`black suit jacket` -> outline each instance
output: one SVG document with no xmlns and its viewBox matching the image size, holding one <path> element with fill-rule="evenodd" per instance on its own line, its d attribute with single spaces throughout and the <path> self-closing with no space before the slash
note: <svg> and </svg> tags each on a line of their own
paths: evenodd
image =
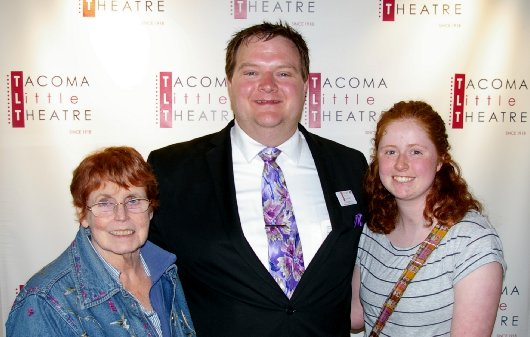
<svg viewBox="0 0 530 337">
<path fill-rule="evenodd" d="M 198 337 L 298 336 L 303 337 L 349 336 L 350 326 L 351 279 L 361 227 L 355 224 L 355 217 L 366 219 L 366 207 L 362 193 L 361 181 L 367 167 L 366 159 L 361 152 L 309 133 L 299 124 L 299 129 L 304 134 L 315 162 L 333 228 L 308 266 L 291 298 L 287 298 L 258 258 L 244 237 L 238 212 L 233 175 L 230 134 L 233 121 L 219 132 L 153 151 L 148 158 L 158 180 L 160 188 L 160 205 L 151 222 L 149 239 L 177 255 L 178 269 Z M 335 192 L 352 190 L 358 204 L 341 206 Z"/>
</svg>

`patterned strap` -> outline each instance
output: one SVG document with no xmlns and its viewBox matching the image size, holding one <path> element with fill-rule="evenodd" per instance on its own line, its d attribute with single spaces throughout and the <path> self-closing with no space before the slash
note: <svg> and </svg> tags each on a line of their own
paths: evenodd
<svg viewBox="0 0 530 337">
<path fill-rule="evenodd" d="M 381 312 L 369 336 L 372 337 L 377 337 L 383 328 L 387 320 L 393 312 L 405 290 L 410 282 L 426 261 L 431 253 L 435 250 L 449 229 L 448 226 L 437 224 L 432 230 L 427 238 L 424 240 L 396 283 L 393 289 L 383 305 Z"/>
</svg>

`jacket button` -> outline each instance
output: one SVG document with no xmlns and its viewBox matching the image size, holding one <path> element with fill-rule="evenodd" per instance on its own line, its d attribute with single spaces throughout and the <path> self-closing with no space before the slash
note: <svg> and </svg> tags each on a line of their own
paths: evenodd
<svg viewBox="0 0 530 337">
<path fill-rule="evenodd" d="M 287 315 L 291 315 L 294 314 L 295 310 L 296 312 L 295 308 L 291 307 L 292 306 L 288 306 L 285 309 L 285 313 L 286 311 Z"/>
</svg>

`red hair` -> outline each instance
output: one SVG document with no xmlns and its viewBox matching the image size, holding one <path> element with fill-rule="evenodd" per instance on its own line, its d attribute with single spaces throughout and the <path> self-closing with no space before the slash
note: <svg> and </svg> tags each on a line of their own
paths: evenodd
<svg viewBox="0 0 530 337">
<path fill-rule="evenodd" d="M 379 177 L 379 165 L 377 155 L 379 143 L 387 128 L 391 123 L 401 120 L 412 120 L 418 123 L 425 131 L 436 148 L 439 160 L 442 164 L 440 170 L 436 173 L 433 184 L 426 198 L 426 203 L 423 214 L 429 227 L 435 220 L 440 224 L 451 226 L 460 220 L 470 210 L 482 211 L 482 206 L 479 201 L 474 198 L 468 189 L 467 183 L 463 179 L 459 165 L 453 160 L 449 152 L 450 148 L 444 122 L 437 112 L 427 103 L 420 101 L 402 101 L 397 103 L 389 110 L 382 113 L 377 124 L 370 164 L 364 182 L 364 187 L 367 194 L 370 218 L 367 226 L 374 232 L 388 234 L 393 230 L 398 219 L 398 213 L 397 204 L 393 195 L 386 190 Z"/>
<path fill-rule="evenodd" d="M 90 194 L 98 189 L 108 182 L 112 182 L 123 188 L 127 189 L 132 186 L 145 188 L 147 197 L 151 201 L 150 206 L 154 210 L 158 205 L 158 187 L 156 179 L 149 165 L 143 158 L 139 152 L 130 147 L 121 146 L 123 147 L 110 147 L 99 150 L 84 158 L 78 166 L 73 172 L 73 177 L 69 188 L 73 198 L 73 203 L 80 211 L 78 215 L 80 221 L 86 217 L 87 211 L 87 201 Z"/>
</svg>

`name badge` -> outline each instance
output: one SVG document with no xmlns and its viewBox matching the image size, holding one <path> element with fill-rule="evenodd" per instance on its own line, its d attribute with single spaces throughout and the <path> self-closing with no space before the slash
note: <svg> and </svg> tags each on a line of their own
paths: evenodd
<svg viewBox="0 0 530 337">
<path fill-rule="evenodd" d="M 357 202 L 352 191 L 350 190 L 346 190 L 348 191 L 340 191 L 336 192 L 336 195 L 341 206 L 347 206 L 357 204 Z"/>
</svg>

